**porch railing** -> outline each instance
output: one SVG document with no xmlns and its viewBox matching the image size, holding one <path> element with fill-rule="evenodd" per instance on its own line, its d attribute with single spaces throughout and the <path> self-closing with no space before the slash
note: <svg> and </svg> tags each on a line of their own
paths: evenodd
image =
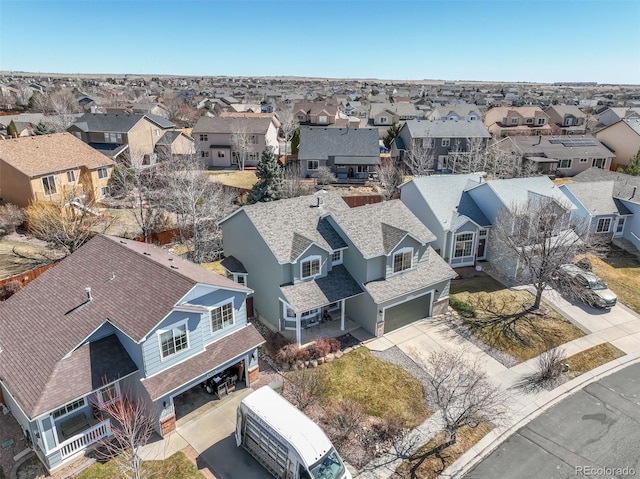
<svg viewBox="0 0 640 479">
<path fill-rule="evenodd" d="M 76 435 L 61 443 L 55 450 L 60 450 L 61 458 L 64 459 L 76 453 L 97 442 L 101 439 L 111 435 L 110 419 L 107 419 Z"/>
</svg>

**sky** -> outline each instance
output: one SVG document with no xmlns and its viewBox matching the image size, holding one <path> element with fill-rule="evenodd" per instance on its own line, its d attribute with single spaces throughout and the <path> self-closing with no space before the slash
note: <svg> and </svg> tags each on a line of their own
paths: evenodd
<svg viewBox="0 0 640 479">
<path fill-rule="evenodd" d="M 339 78 L 373 78 L 397 80 L 463 80 L 521 82 L 584 82 L 640 84 L 640 0 L 416 0 L 350 0 L 332 1 L 212 0 L 204 1 L 158 0 L 62 1 L 0 0 L 0 70 L 52 73 L 163 74 L 195 76 L 297 76 Z"/>
</svg>

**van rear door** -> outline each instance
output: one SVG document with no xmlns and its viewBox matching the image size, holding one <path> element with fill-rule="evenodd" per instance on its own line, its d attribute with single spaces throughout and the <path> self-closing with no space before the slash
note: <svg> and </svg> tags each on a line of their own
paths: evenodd
<svg viewBox="0 0 640 479">
<path fill-rule="evenodd" d="M 243 418 L 241 410 L 241 407 L 238 407 L 237 410 L 236 430 L 235 433 L 236 443 L 238 447 L 242 444 L 242 434 L 243 422 Z"/>
</svg>

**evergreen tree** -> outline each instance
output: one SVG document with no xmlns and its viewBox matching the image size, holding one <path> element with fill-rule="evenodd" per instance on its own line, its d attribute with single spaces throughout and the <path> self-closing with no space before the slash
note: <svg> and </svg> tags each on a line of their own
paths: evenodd
<svg viewBox="0 0 640 479">
<path fill-rule="evenodd" d="M 34 135 L 43 135 L 53 133 L 56 131 L 52 129 L 42 121 L 40 121 L 36 126 L 36 127 L 33 131 Z"/>
<path fill-rule="evenodd" d="M 293 136 L 291 140 L 291 154 L 293 155 L 297 155 L 299 151 L 300 137 L 300 129 L 298 128 L 293 134 Z"/>
<path fill-rule="evenodd" d="M 257 166 L 256 176 L 260 179 L 253 187 L 253 191 L 248 198 L 249 203 L 265 202 L 278 200 L 283 197 L 283 182 L 279 164 L 275 155 L 271 147 L 267 147 L 262 154 L 261 159 Z"/>
<path fill-rule="evenodd" d="M 630 161 L 628 165 L 624 167 L 618 168 L 618 172 L 620 172 L 631 175 L 636 176 L 640 176 L 640 149 L 636 154 Z"/>
<path fill-rule="evenodd" d="M 7 127 L 7 133 L 8 137 L 12 138 L 16 138 L 18 137 L 18 133 L 17 128 L 13 120 L 11 120 L 11 121 Z"/>
<path fill-rule="evenodd" d="M 394 122 L 387 130 L 386 135 L 383 139 L 383 143 L 386 148 L 389 149 L 393 140 L 400 135 L 400 126 L 396 123 Z"/>
</svg>

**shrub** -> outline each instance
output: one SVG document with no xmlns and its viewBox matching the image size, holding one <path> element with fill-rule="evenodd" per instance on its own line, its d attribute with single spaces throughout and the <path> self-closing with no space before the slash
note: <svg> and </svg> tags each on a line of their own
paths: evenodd
<svg viewBox="0 0 640 479">
<path fill-rule="evenodd" d="M 474 318 L 478 315 L 475 310 L 472 306 L 465 302 L 459 299 L 452 295 L 449 298 L 449 302 L 450 306 L 464 318 Z"/>
<path fill-rule="evenodd" d="M 331 351 L 331 345 L 327 339 L 321 338 L 317 338 L 314 345 L 310 348 L 311 358 L 316 359 L 322 358 L 328 355 Z"/>
<path fill-rule="evenodd" d="M 22 283 L 16 280 L 13 280 L 8 282 L 0 288 L 0 299 L 4 300 L 9 298 L 23 287 Z"/>
<path fill-rule="evenodd" d="M 272 358 L 277 359 L 277 355 L 282 348 L 287 345 L 292 343 L 287 339 L 279 332 L 269 331 L 265 336 L 266 343 L 264 344 L 265 352 Z"/>
<path fill-rule="evenodd" d="M 588 271 L 592 271 L 592 266 L 591 262 L 589 258 L 586 257 L 581 259 L 577 262 L 575 264 L 582 269 Z"/>
<path fill-rule="evenodd" d="M 298 352 L 300 348 L 296 344 L 290 343 L 280 348 L 277 352 L 275 356 L 276 360 L 282 363 L 292 365 L 298 358 Z"/>
<path fill-rule="evenodd" d="M 329 343 L 330 353 L 334 353 L 341 350 L 341 344 L 339 340 L 335 338 L 329 338 L 325 340 Z"/>
</svg>

